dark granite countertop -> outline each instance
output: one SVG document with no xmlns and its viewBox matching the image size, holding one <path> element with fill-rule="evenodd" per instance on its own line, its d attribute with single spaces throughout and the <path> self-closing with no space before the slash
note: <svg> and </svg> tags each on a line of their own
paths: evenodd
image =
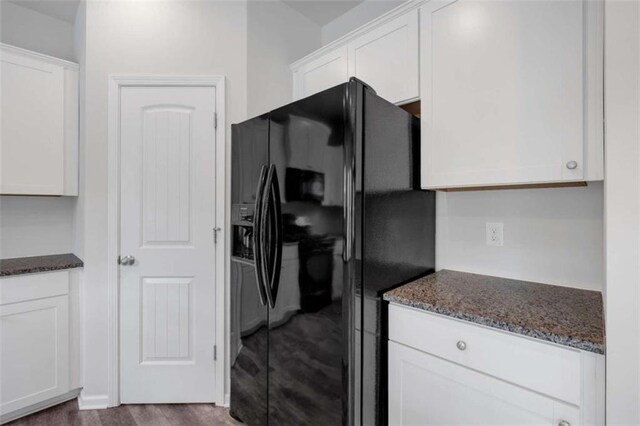
<svg viewBox="0 0 640 426">
<path fill-rule="evenodd" d="M 61 270 L 82 267 L 84 262 L 72 253 L 66 254 L 40 256 L 0 259 L 0 276 L 8 276 L 32 273 Z"/>
<path fill-rule="evenodd" d="M 391 302 L 409 306 L 467 321 L 587 351 L 604 354 L 605 342 L 602 296 L 600 292 L 453 271 L 443 270 L 436 273 L 416 280 L 385 293 L 384 299 Z"/>
</svg>

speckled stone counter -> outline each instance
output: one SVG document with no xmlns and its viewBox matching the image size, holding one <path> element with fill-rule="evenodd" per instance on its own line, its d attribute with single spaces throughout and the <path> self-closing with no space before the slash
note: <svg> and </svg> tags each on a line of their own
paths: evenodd
<svg viewBox="0 0 640 426">
<path fill-rule="evenodd" d="M 466 273 L 445 270 L 419 279 L 385 293 L 384 299 L 388 301 L 519 334 L 587 351 L 604 354 L 605 344 L 602 296 L 600 292 Z"/>
<path fill-rule="evenodd" d="M 4 259 L 0 259 L 0 276 L 8 276 L 32 273 L 61 270 L 82 267 L 83 263 L 76 255 L 70 254 L 65 254 L 41 256 Z"/>
</svg>

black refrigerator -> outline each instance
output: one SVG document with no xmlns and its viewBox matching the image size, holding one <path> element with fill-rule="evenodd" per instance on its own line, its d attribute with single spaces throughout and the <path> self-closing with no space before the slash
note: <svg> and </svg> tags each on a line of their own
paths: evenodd
<svg viewBox="0 0 640 426">
<path fill-rule="evenodd" d="M 232 126 L 232 213 L 230 351 L 231 373 L 230 415 L 250 425 L 370 425 L 386 423 L 387 387 L 387 351 L 386 306 L 382 300 L 383 292 L 435 270 L 435 193 L 419 190 L 419 156 L 420 134 L 419 119 L 381 98 L 364 83 L 354 78 L 348 82 Z"/>
</svg>

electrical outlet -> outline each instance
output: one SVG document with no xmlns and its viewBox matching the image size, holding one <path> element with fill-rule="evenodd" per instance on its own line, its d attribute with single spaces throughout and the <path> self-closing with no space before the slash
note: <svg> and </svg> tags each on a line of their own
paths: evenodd
<svg viewBox="0 0 640 426">
<path fill-rule="evenodd" d="M 503 246 L 503 223 L 494 223 L 486 222 L 486 246 Z"/>
</svg>

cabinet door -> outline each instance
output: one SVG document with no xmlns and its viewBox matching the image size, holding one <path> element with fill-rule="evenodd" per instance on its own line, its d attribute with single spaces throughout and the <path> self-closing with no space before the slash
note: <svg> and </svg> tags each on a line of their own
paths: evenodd
<svg viewBox="0 0 640 426">
<path fill-rule="evenodd" d="M 579 420 L 579 408 L 552 399 L 481 373 L 390 341 L 389 346 L 389 424 L 395 425 L 557 425 L 563 420 L 572 425 L 577 425 Z"/>
<path fill-rule="evenodd" d="M 419 91 L 419 59 L 418 36 L 418 10 L 414 10 L 374 29 L 357 38 L 349 44 L 349 59 L 350 69 L 349 74 L 358 78 L 372 87 L 378 95 L 393 103 L 402 103 L 416 99 L 420 96 Z"/>
<path fill-rule="evenodd" d="M 300 99 L 329 88 L 348 81 L 349 77 L 348 63 L 347 59 L 348 55 L 348 50 L 346 46 L 335 49 L 312 61 L 303 65 L 303 66 L 294 72 L 294 96 L 295 100 Z"/>
<path fill-rule="evenodd" d="M 421 8 L 422 184 L 423 188 L 433 188 L 576 181 L 585 180 L 585 143 L 587 136 L 586 117 L 594 112 L 591 93 L 599 88 L 594 83 L 592 55 L 597 44 L 590 25 L 593 8 L 599 7 L 598 3 L 589 1 L 491 2 L 435 0 Z"/>
<path fill-rule="evenodd" d="M 60 296 L 10 304 L 0 306 L 0 378 L 0 412 L 5 414 L 65 393 L 69 391 L 69 342 L 68 295 Z"/>
<path fill-rule="evenodd" d="M 78 196 L 79 174 L 78 169 L 79 117 L 79 73 L 77 69 L 64 69 L 64 191 L 63 195 L 68 196 Z"/>
<path fill-rule="evenodd" d="M 1 108 L 2 112 L 1 133 L 1 157 L 0 194 L 62 195 L 64 190 L 64 72 L 63 67 L 7 51 L 1 51 Z"/>
</svg>

